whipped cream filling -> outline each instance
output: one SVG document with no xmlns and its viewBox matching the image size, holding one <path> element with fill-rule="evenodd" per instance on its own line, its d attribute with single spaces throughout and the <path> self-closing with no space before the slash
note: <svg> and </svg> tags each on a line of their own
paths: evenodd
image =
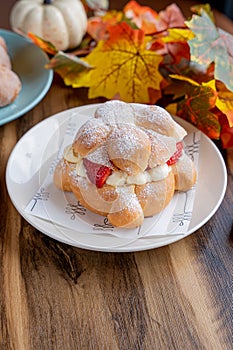
<svg viewBox="0 0 233 350">
<path fill-rule="evenodd" d="M 162 164 L 164 165 L 157 166 L 148 170 L 146 170 L 135 175 L 130 176 L 125 173 L 126 172 L 120 171 L 116 171 L 111 174 L 107 179 L 106 183 L 109 185 L 115 186 L 121 186 L 126 184 L 131 185 L 143 185 L 149 182 L 153 182 L 162 180 L 166 178 L 171 170 L 169 166 L 166 164 Z"/>
<path fill-rule="evenodd" d="M 108 185 L 114 186 L 114 187 L 126 185 L 143 185 L 150 182 L 160 181 L 166 178 L 171 170 L 171 167 L 166 164 L 159 165 L 153 168 L 146 170 L 135 175 L 129 175 L 125 172 L 121 170 L 113 171 L 111 175 L 107 178 L 106 183 Z M 79 155 L 77 156 L 73 154 L 72 146 L 68 146 L 64 152 L 64 159 L 69 162 L 76 163 L 76 174 L 82 177 L 87 178 L 86 170 L 83 163 L 83 158 Z"/>
</svg>

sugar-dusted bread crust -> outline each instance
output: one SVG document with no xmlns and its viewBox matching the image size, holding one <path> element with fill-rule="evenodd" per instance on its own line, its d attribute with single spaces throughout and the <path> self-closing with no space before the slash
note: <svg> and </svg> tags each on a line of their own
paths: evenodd
<svg viewBox="0 0 233 350">
<path fill-rule="evenodd" d="M 128 228 L 133 228 L 139 226 L 143 223 L 144 217 L 143 211 L 135 192 L 134 186 L 128 186 L 124 187 L 120 187 L 116 190 L 118 194 L 117 200 L 113 202 L 110 211 L 107 215 L 108 219 L 114 226 Z"/>
<path fill-rule="evenodd" d="M 0 66 L 0 106 L 2 107 L 7 105 L 11 103 L 15 100 L 19 93 L 21 89 L 21 83 L 17 75 L 11 70 L 3 66 Z"/>
<path fill-rule="evenodd" d="M 139 128 L 133 125 L 118 125 L 114 127 L 108 138 L 106 143 L 110 161 L 117 167 L 130 175 L 139 173 L 147 168 L 148 164 L 148 160 L 150 156 L 151 152 L 151 143 L 149 138 L 145 132 Z"/>
<path fill-rule="evenodd" d="M 143 108 L 140 106 L 134 106 L 135 112 L 135 123 L 139 126 L 148 129 L 153 130 L 163 135 L 173 137 L 177 141 L 182 140 L 187 133 L 186 133 L 185 129 L 178 124 L 174 120 L 168 112 L 164 109 L 158 106 L 155 105 Z"/>
<path fill-rule="evenodd" d="M 10 58 L 7 52 L 7 49 L 5 43 L 1 37 L 0 38 L 0 66 L 2 66 L 11 70 L 11 65 Z"/>
<path fill-rule="evenodd" d="M 188 190 L 193 186 L 196 180 L 196 171 L 192 160 L 183 153 L 175 165 L 171 165 L 168 161 L 177 151 L 177 143 L 186 135 L 186 131 L 174 121 L 168 113 L 159 107 L 154 106 L 155 108 L 143 105 L 128 104 L 118 101 L 111 101 L 101 105 L 96 111 L 95 115 L 79 129 L 73 143 L 64 153 L 64 157 L 57 166 L 54 175 L 54 183 L 61 190 L 73 192 L 79 202 L 86 208 L 97 214 L 106 216 L 111 224 L 117 227 L 133 228 L 141 225 L 145 217 L 152 216 L 162 211 L 170 202 L 176 190 Z M 99 187 L 93 182 L 86 166 L 91 163 L 109 169 L 107 180 Z"/>
<path fill-rule="evenodd" d="M 110 132 L 110 128 L 100 119 L 92 119 L 88 121 L 87 121 L 78 131 L 73 144 L 73 149 L 75 154 L 80 154 L 81 156 L 85 156 L 90 153 L 92 152 L 102 144 L 104 143 L 104 142 L 107 138 Z"/>
<path fill-rule="evenodd" d="M 0 107 L 3 107 L 8 105 L 14 101 L 17 97 L 21 89 L 21 82 L 18 76 L 15 72 L 12 71 L 12 68 L 10 58 L 7 51 L 7 47 L 5 41 L 1 36 L 0 39 Z"/>
<path fill-rule="evenodd" d="M 121 101 L 113 100 L 115 101 L 109 101 L 103 104 L 99 107 L 98 108 L 95 113 L 95 118 L 101 118 L 105 124 L 110 126 L 117 125 L 134 124 L 135 122 L 135 111 L 132 105 L 131 104 L 127 104 Z"/>
<path fill-rule="evenodd" d="M 152 216 L 162 211 L 168 204 L 172 198 L 174 194 L 175 188 L 175 182 L 173 173 L 172 174 L 172 170 L 165 179 L 158 181 L 154 182 L 150 182 L 144 185 L 136 185 L 135 192 L 142 208 L 145 217 Z"/>
<path fill-rule="evenodd" d="M 184 154 L 182 158 L 177 161 L 176 164 L 172 165 L 172 170 L 174 174 L 175 180 L 175 189 L 181 191 L 186 191 L 190 189 L 196 182 L 197 176 L 196 170 L 194 164 L 190 158 L 185 154 Z"/>
<path fill-rule="evenodd" d="M 5 51 L 7 51 L 7 48 L 6 43 L 3 37 L 0 36 L 0 45 L 3 49 L 4 48 Z"/>
<path fill-rule="evenodd" d="M 172 137 L 160 134 L 157 132 L 153 130 L 143 129 L 149 137 L 149 138 L 151 142 L 151 151 L 148 163 L 149 167 L 152 168 L 158 165 L 164 164 L 170 158 L 171 154 L 174 154 L 176 150 L 176 140 Z"/>
<path fill-rule="evenodd" d="M 70 180 L 70 175 L 75 169 L 76 165 L 72 163 L 70 163 L 63 159 L 61 159 L 57 165 L 55 169 L 54 176 L 54 182 L 57 187 L 58 188 L 64 191 L 71 191 Z"/>
<path fill-rule="evenodd" d="M 115 188 L 110 186 L 105 185 L 99 189 L 86 178 L 78 176 L 74 174 L 71 174 L 70 179 L 70 183 L 71 189 L 75 196 L 80 202 L 83 206 L 95 213 L 101 215 L 106 216 L 110 210 L 113 202 L 118 198 L 118 195 Z"/>
</svg>

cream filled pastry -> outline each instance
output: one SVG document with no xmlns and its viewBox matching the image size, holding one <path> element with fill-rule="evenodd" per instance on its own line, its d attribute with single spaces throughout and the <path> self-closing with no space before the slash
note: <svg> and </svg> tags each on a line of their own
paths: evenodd
<svg viewBox="0 0 233 350">
<path fill-rule="evenodd" d="M 133 228 L 141 225 L 145 217 L 154 215 L 162 211 L 170 202 L 176 190 L 186 191 L 194 185 L 196 180 L 196 170 L 192 161 L 183 151 L 183 141 L 186 131 L 177 123 L 173 119 L 167 111 L 160 107 L 126 103 L 119 101 L 109 101 L 97 108 L 94 117 L 90 118 L 78 131 L 72 144 L 65 149 L 63 157 L 55 169 L 54 182 L 59 189 L 65 191 L 72 191 L 82 205 L 93 212 L 107 217 L 110 223 L 118 227 Z"/>
</svg>

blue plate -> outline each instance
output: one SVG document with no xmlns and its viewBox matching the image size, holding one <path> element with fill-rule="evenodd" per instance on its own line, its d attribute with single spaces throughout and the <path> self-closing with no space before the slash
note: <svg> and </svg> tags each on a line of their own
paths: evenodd
<svg viewBox="0 0 233 350">
<path fill-rule="evenodd" d="M 12 68 L 18 75 L 22 84 L 22 88 L 19 95 L 14 102 L 9 105 L 4 107 L 0 107 L 0 126 L 21 116 L 30 110 L 41 101 L 49 89 L 51 85 L 53 77 L 53 71 L 44 68 L 45 65 L 48 61 L 48 57 L 40 48 L 35 45 L 28 39 L 18 34 L 6 30 L 0 29 L 0 35 L 5 39 L 10 57 L 11 58 Z"/>
</svg>

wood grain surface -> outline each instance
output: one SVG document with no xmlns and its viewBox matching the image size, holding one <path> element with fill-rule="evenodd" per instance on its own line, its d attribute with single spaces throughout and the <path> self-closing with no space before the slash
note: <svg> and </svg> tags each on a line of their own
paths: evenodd
<svg viewBox="0 0 233 350">
<path fill-rule="evenodd" d="M 232 284 L 233 200 L 233 157 L 232 150 L 223 153 L 228 172 L 228 183 L 225 198 L 215 215 L 201 228 L 191 235 L 180 241 L 157 249 L 134 253 L 104 253 L 79 249 L 56 241 L 41 233 L 24 220 L 15 209 L 8 195 L 5 182 L 6 165 L 10 154 L 17 141 L 34 125 L 53 114 L 68 108 L 91 103 L 101 102 L 101 99 L 88 101 L 86 89 L 72 89 L 65 86 L 59 77 L 55 76 L 52 86 L 44 99 L 32 110 L 19 119 L 0 127 L 0 321 L 0 350 L 77 350 L 95 349 L 150 350 L 184 350 L 188 349 L 207 350 L 232 350 Z M 124 1 L 118 1 L 117 6 L 121 5 Z"/>
</svg>

